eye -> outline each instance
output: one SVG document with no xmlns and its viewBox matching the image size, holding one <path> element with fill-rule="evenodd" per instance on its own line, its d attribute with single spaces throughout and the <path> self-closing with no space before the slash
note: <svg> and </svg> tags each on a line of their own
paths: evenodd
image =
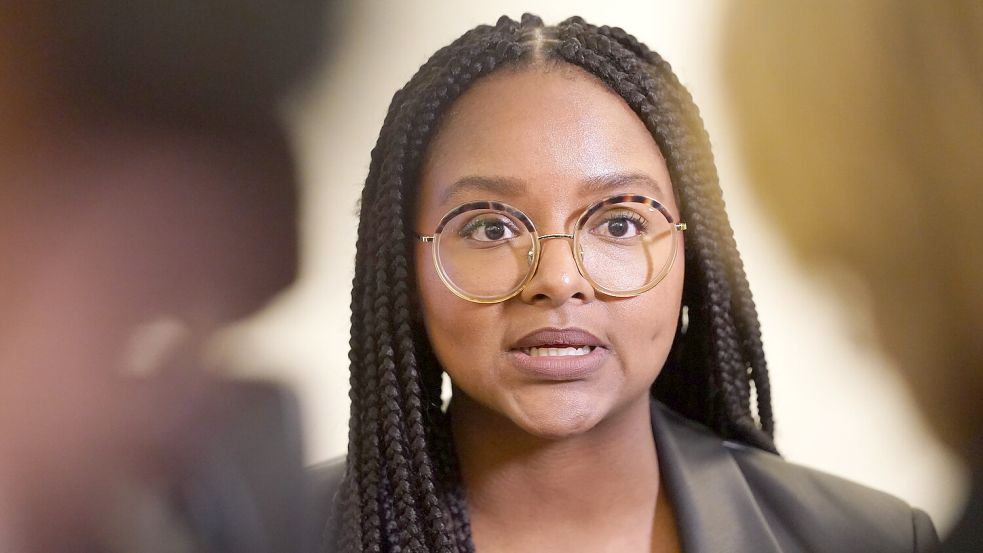
<svg viewBox="0 0 983 553">
<path fill-rule="evenodd" d="M 508 218 L 503 216 L 489 215 L 483 215 L 475 218 L 468 222 L 458 233 L 462 238 L 474 240 L 481 242 L 495 242 L 514 238 L 520 232 L 517 226 Z"/>
<path fill-rule="evenodd" d="M 647 226 L 647 222 L 643 217 L 631 210 L 617 210 L 606 214 L 599 224 L 590 229 L 591 233 L 607 237 L 619 239 L 626 239 L 636 237 L 645 233 Z"/>
</svg>

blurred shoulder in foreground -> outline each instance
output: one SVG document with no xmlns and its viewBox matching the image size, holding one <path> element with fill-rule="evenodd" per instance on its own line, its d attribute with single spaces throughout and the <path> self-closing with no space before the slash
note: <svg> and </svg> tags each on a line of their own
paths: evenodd
<svg viewBox="0 0 983 553">
<path fill-rule="evenodd" d="M 201 462 L 224 477 L 245 479 L 219 489 L 247 493 L 257 471 L 238 471 L 280 448 L 268 470 L 291 479 L 287 466 L 300 463 L 299 447 L 289 435 L 289 401 L 269 385 L 219 385 L 201 377 L 202 346 L 217 328 L 258 308 L 294 281 L 297 271 L 297 179 L 293 155 L 277 117 L 278 103 L 319 58 L 329 15 L 322 1 L 304 0 L 290 3 L 193 1 L 168 2 L 99 0 L 71 3 L 44 1 L 0 6 L 0 197 L 0 281 L 0 509 L 4 514 L 0 539 L 19 539 L 23 551 L 103 551 L 95 534 L 123 483 L 147 490 L 187 481 L 182 468 Z M 227 463 L 203 454 L 188 465 L 180 455 L 203 449 L 186 441 L 202 439 Z M 232 437 L 243 428 L 268 428 L 272 434 L 237 442 Z M 225 416 L 217 414 L 223 402 L 238 405 Z M 138 523 L 135 511 L 120 519 Z M 221 526 L 220 511 L 208 520 Z M 209 504 L 201 497 L 187 505 Z"/>
</svg>

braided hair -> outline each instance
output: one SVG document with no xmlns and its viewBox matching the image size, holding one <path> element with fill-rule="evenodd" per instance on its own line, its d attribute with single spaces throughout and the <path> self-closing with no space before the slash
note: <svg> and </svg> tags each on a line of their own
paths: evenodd
<svg viewBox="0 0 983 553">
<path fill-rule="evenodd" d="M 664 156 L 680 202 L 681 214 L 688 224 L 682 318 L 668 359 L 651 393 L 678 412 L 713 429 L 719 436 L 775 452 L 770 392 L 757 315 L 726 213 L 706 131 L 691 97 L 662 58 L 620 28 L 592 26 L 577 16 L 549 28 L 537 17 L 525 13 L 520 22 L 502 16 L 494 26 L 478 26 L 435 53 L 393 98 L 372 157 L 362 197 L 351 308 L 349 445 L 346 472 L 338 498 L 341 551 L 470 553 L 474 546 L 447 415 L 441 410 L 441 370 L 423 328 L 414 279 L 411 223 L 420 165 L 443 112 L 471 85 L 496 69 L 550 63 L 570 63 L 598 77 L 625 100 L 647 127 Z"/>
</svg>

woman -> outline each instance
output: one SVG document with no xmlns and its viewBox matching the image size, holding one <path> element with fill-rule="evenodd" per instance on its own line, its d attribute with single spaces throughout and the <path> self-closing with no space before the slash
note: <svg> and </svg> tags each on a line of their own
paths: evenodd
<svg viewBox="0 0 983 553">
<path fill-rule="evenodd" d="M 692 100 L 661 58 L 620 29 L 591 26 L 578 17 L 549 28 L 533 15 L 474 29 L 435 54 L 394 98 L 371 162 L 362 202 L 352 306 L 350 446 L 346 462 L 329 463 L 316 472 L 325 509 L 327 551 L 889 551 L 925 550 L 936 538 L 926 515 L 891 497 L 783 461 L 776 455 L 768 380 L 757 317 L 723 204 L 706 134 Z M 448 373 L 455 391 L 446 412 L 440 406 L 441 371 Z"/>
</svg>

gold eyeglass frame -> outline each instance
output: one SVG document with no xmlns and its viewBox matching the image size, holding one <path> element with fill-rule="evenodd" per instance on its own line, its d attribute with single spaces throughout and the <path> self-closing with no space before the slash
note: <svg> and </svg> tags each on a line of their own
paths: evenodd
<svg viewBox="0 0 983 553">
<path fill-rule="evenodd" d="M 542 248 L 541 242 L 550 239 L 571 239 L 571 251 L 580 274 L 597 291 L 608 296 L 623 298 L 637 296 L 651 289 L 660 283 L 670 272 L 678 252 L 678 241 L 674 235 L 687 229 L 687 224 L 683 222 L 675 222 L 672 215 L 665 206 L 655 199 L 647 196 L 631 194 L 617 194 L 600 199 L 588 205 L 574 223 L 574 232 L 547 234 L 540 236 L 531 219 L 520 210 L 502 202 L 484 200 L 464 203 L 452 209 L 444 215 L 431 235 L 415 235 L 418 241 L 431 244 L 432 258 L 439 277 L 446 287 L 457 296 L 468 301 L 481 304 L 491 304 L 504 302 L 519 294 L 538 272 Z M 443 229 L 452 219 L 465 212 L 477 210 L 492 210 L 507 213 L 522 223 L 532 236 L 533 249 L 527 254 L 532 257 L 529 271 L 524 279 L 506 294 L 492 298 L 474 296 L 461 289 L 450 280 L 443 267 L 438 254 L 437 241 Z M 650 282 L 639 288 L 629 291 L 616 292 L 598 284 L 589 274 L 583 264 L 583 250 L 580 246 L 580 233 L 590 217 L 599 210 L 607 206 L 622 203 L 637 203 L 647 205 L 660 212 L 666 219 L 673 234 L 669 259 L 660 274 Z"/>
</svg>

